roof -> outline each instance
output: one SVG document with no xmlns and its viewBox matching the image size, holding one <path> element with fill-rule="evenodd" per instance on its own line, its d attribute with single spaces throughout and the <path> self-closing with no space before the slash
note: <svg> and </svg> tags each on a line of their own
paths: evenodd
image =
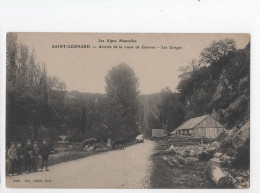
<svg viewBox="0 0 260 193">
<path fill-rule="evenodd" d="M 205 115 L 203 116 L 202 116 L 190 119 L 191 120 L 188 120 L 181 125 L 175 130 L 170 134 L 174 134 L 175 131 L 180 130 L 187 129 L 191 129 L 193 128 L 208 117 L 210 115 Z"/>
</svg>

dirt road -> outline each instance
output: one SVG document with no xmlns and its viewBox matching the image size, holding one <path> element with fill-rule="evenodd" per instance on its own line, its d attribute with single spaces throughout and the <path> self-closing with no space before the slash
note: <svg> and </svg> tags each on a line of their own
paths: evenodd
<svg viewBox="0 0 260 193">
<path fill-rule="evenodd" d="M 150 182 L 150 173 L 152 169 L 151 155 L 155 145 L 153 141 L 144 141 L 146 142 L 127 147 L 126 147 L 124 151 L 112 151 L 92 156 L 85 158 L 67 162 L 49 167 L 50 171 L 48 172 L 41 172 L 28 174 L 12 177 L 6 177 L 6 183 L 7 187 L 23 187 L 38 188 L 42 187 L 49 188 L 149 188 Z"/>
</svg>

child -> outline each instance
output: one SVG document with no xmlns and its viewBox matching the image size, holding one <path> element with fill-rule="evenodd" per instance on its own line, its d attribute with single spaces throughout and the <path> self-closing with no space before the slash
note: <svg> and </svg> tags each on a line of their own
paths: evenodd
<svg viewBox="0 0 260 193">
<path fill-rule="evenodd" d="M 38 141 L 34 141 L 36 142 L 33 142 L 33 170 L 36 172 L 38 172 L 38 165 L 39 161 L 40 149 L 38 145 Z"/>
<path fill-rule="evenodd" d="M 38 172 L 38 168 L 39 156 L 39 152 L 40 150 L 38 146 L 38 142 L 36 140 L 33 144 L 33 170 L 36 172 Z"/>
<path fill-rule="evenodd" d="M 20 140 L 19 143 L 18 141 L 16 145 L 17 155 L 17 163 L 16 165 L 17 169 L 17 173 L 20 174 L 21 174 L 22 170 L 21 169 L 24 155 L 24 151 L 21 145 L 21 144 Z"/>
<path fill-rule="evenodd" d="M 25 165 L 27 173 L 31 172 L 33 161 L 33 148 L 31 144 L 31 140 L 29 138 L 27 141 L 27 145 L 25 147 Z"/>
<path fill-rule="evenodd" d="M 48 159 L 49 155 L 51 152 L 49 145 L 48 145 L 46 140 L 43 140 L 43 144 L 40 149 L 40 153 L 42 158 L 42 167 L 40 171 L 43 171 L 44 164 L 45 162 L 46 167 L 46 171 L 50 171 L 48 169 Z"/>
<path fill-rule="evenodd" d="M 11 142 L 11 146 L 8 151 L 8 158 L 10 162 L 11 168 L 10 172 L 10 176 L 15 175 L 17 175 L 15 171 L 16 169 L 17 153 L 17 151 L 15 147 L 15 142 Z"/>
</svg>

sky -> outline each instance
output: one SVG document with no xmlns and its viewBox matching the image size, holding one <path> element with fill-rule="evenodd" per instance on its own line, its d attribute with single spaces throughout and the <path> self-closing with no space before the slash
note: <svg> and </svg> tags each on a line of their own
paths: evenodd
<svg viewBox="0 0 260 193">
<path fill-rule="evenodd" d="M 199 59 L 200 52 L 205 48 L 209 46 L 212 41 L 217 41 L 221 39 L 230 38 L 234 39 L 238 49 L 244 48 L 250 40 L 249 34 L 154 34 L 150 34 L 104 33 L 18 33 L 18 42 L 27 45 L 31 51 L 34 50 L 36 57 L 36 61 L 40 63 L 45 63 L 47 69 L 48 75 L 57 77 L 61 80 L 65 82 L 68 91 L 77 90 L 81 92 L 100 93 L 105 93 L 105 77 L 109 70 L 120 63 L 126 63 L 133 69 L 139 79 L 139 90 L 141 94 L 147 94 L 160 92 L 164 88 L 168 86 L 174 92 L 179 81 L 180 68 L 188 65 L 191 60 L 195 59 Z M 76 45 L 85 46 L 85 48 L 71 48 L 71 45 Z M 99 48 L 99 46 L 111 46 L 111 48 Z M 115 40 L 118 42 L 107 42 L 107 39 L 111 40 Z M 120 39 L 130 41 L 128 42 L 119 42 Z M 176 48 L 170 50 L 170 46 Z M 155 47 L 150 49 L 146 47 Z M 176 47 L 180 48 L 177 51 Z"/>
</svg>

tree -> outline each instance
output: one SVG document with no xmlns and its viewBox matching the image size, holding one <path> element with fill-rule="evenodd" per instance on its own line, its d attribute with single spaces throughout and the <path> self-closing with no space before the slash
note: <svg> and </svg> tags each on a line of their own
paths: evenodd
<svg viewBox="0 0 260 193">
<path fill-rule="evenodd" d="M 41 124 L 51 126 L 57 126 L 56 121 L 58 116 L 61 119 L 63 115 L 60 110 L 64 106 L 62 103 L 64 96 L 65 84 L 53 77 L 47 76 L 47 70 L 44 65 L 40 66 L 36 61 L 36 57 L 34 51 L 30 51 L 26 45 L 17 42 L 17 34 L 13 33 L 7 33 L 7 40 L 6 65 L 7 70 L 6 74 L 7 78 L 6 89 L 7 102 L 6 107 L 7 114 L 6 118 L 7 134 L 7 142 L 11 140 L 22 140 L 29 138 L 38 139 L 40 131 L 39 128 Z M 59 92 L 63 89 L 63 93 Z"/>
<path fill-rule="evenodd" d="M 180 76 L 179 74 L 179 78 L 183 79 L 181 80 L 186 80 L 190 78 L 193 72 L 199 69 L 200 67 L 196 60 L 194 58 L 187 66 L 179 68 L 179 72 L 180 71 L 182 72 Z"/>
<path fill-rule="evenodd" d="M 8 91 L 12 91 L 17 78 L 16 71 L 18 67 L 17 62 L 17 35 L 13 33 L 9 33 L 7 34 L 6 45 L 6 60 L 7 76 L 7 93 L 9 93 Z M 7 103 L 8 101 L 8 96 L 7 98 Z"/>
<path fill-rule="evenodd" d="M 201 58 L 199 62 L 199 64 L 204 65 L 208 65 L 212 63 L 217 62 L 223 57 L 228 55 L 230 52 L 234 52 L 236 49 L 235 41 L 232 39 L 223 39 L 225 40 L 213 41 L 210 45 L 210 46 L 201 51 Z"/>
<path fill-rule="evenodd" d="M 41 98 L 40 103 L 40 120 L 41 124 L 42 124 L 46 126 L 47 122 L 48 124 L 49 118 L 49 111 L 50 113 L 49 106 L 49 95 L 48 90 L 47 73 L 46 68 L 44 64 L 43 65 L 42 69 L 43 68 L 40 79 L 40 94 Z"/>
<path fill-rule="evenodd" d="M 135 116 L 136 116 L 138 105 L 138 101 L 137 97 L 139 93 L 138 89 L 139 83 L 138 79 L 135 74 L 132 68 L 130 68 L 127 64 L 121 63 L 111 69 L 108 73 L 105 78 L 106 84 L 106 93 L 108 97 L 109 107 L 109 111 L 111 118 L 109 125 L 114 135 L 119 137 L 126 138 L 131 138 L 136 134 L 137 128 Z"/>
<path fill-rule="evenodd" d="M 171 132 L 175 129 L 183 122 L 184 118 L 184 108 L 181 102 L 178 98 L 178 94 L 177 93 L 173 93 L 167 86 L 166 88 L 162 90 L 160 94 L 161 96 L 161 102 L 159 106 L 160 116 L 159 115 L 159 120 L 163 128 L 167 130 L 167 132 Z"/>
<path fill-rule="evenodd" d="M 80 120 L 80 128 L 81 132 L 80 132 L 82 135 L 83 137 L 86 133 L 86 112 L 84 107 L 82 107 L 82 110 Z"/>
</svg>

